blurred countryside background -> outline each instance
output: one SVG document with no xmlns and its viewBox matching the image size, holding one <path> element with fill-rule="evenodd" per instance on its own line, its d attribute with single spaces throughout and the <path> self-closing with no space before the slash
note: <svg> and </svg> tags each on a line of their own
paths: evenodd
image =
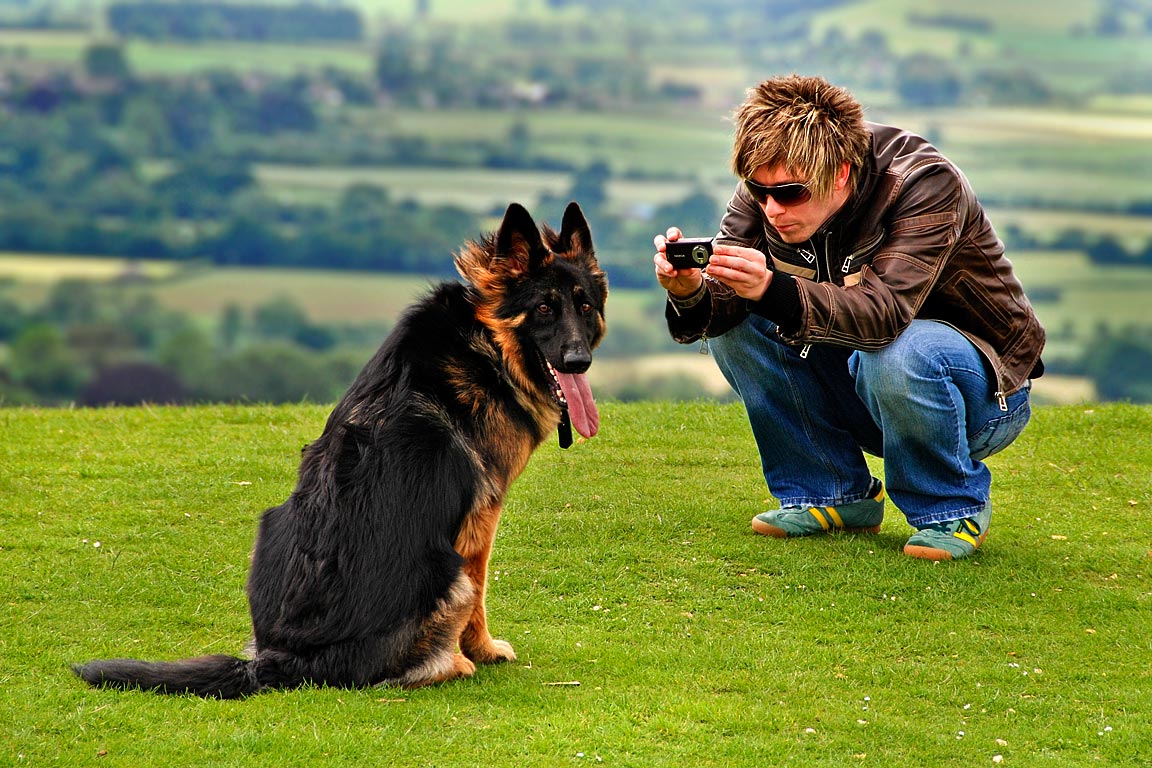
<svg viewBox="0 0 1152 768">
<path fill-rule="evenodd" d="M 451 256 L 464 240 L 494 227 L 511 200 L 556 225 L 569 199 L 583 205 L 612 288 L 608 334 L 592 373 L 600 398 L 635 399 L 730 397 L 710 359 L 668 340 L 651 266 L 652 236 L 673 224 L 693 235 L 712 235 L 735 182 L 728 169 L 731 111 L 754 82 L 778 73 L 820 74 L 855 91 L 872 119 L 920 130 L 959 163 L 981 196 L 1049 333 L 1048 372 L 1033 391 L 1042 403 L 1152 398 L 1152 0 L 970 0 L 966 3 L 899 0 L 361 0 L 167 2 L 162 0 L 0 0 L 0 405 L 205 401 L 325 402 L 337 399 L 409 301 L 437 279 L 455 279 Z"/>
</svg>

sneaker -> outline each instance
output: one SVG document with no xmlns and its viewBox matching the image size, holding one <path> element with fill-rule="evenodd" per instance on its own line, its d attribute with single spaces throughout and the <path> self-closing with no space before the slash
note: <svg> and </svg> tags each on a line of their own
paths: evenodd
<svg viewBox="0 0 1152 768">
<path fill-rule="evenodd" d="M 910 537 L 904 548 L 905 554 L 918 558 L 932 560 L 952 560 L 970 556 L 979 548 L 986 536 L 989 528 L 992 511 L 989 501 L 976 516 L 930 525 L 920 529 Z"/>
<path fill-rule="evenodd" d="M 752 521 L 752 528 L 757 534 L 781 538 L 804 536 L 836 531 L 860 533 L 879 533 L 884 512 L 884 491 L 880 481 L 874 478 L 867 497 L 858 501 L 836 507 L 798 506 L 781 508 L 757 515 Z"/>
</svg>

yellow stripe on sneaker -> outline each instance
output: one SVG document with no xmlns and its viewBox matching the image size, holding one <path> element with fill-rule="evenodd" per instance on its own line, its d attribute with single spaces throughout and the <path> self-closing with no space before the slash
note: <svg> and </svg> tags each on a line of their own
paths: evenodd
<svg viewBox="0 0 1152 768">
<path fill-rule="evenodd" d="M 820 525 L 824 531 L 828 531 L 830 527 L 829 521 L 822 513 L 821 508 L 813 507 L 808 509 L 809 513 L 813 516 Z"/>
<path fill-rule="evenodd" d="M 837 528 L 843 528 L 844 524 L 842 519 L 835 507 L 829 507 L 823 508 L 831 518 Z"/>
<path fill-rule="evenodd" d="M 965 519 L 961 521 L 965 527 L 970 531 L 972 535 L 979 535 L 980 532 L 978 527 L 969 519 Z"/>
<path fill-rule="evenodd" d="M 957 538 L 967 542 L 974 547 L 978 547 L 979 543 L 975 537 L 963 531 L 956 531 L 953 535 Z"/>
</svg>

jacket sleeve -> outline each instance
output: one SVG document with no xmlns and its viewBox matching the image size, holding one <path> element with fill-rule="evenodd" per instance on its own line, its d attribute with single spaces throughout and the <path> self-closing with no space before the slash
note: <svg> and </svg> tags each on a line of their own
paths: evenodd
<svg viewBox="0 0 1152 768">
<path fill-rule="evenodd" d="M 704 290 L 697 303 L 685 307 L 670 296 L 666 304 L 665 315 L 670 334 L 675 341 L 682 344 L 692 343 L 705 336 L 712 337 L 718 336 L 742 322 L 748 315 L 748 303 L 727 286 L 706 275 Z"/>
<path fill-rule="evenodd" d="M 831 343 L 862 349 L 879 349 L 891 343 L 920 312 L 956 248 L 974 195 L 963 176 L 948 163 L 932 163 L 909 175 L 901 189 L 893 191 L 895 198 L 885 223 L 886 234 L 870 264 L 863 266 L 858 284 L 848 287 L 797 279 L 801 309 L 799 329 L 786 340 L 797 342 Z M 838 254 L 827 254 L 834 262 Z"/>
</svg>

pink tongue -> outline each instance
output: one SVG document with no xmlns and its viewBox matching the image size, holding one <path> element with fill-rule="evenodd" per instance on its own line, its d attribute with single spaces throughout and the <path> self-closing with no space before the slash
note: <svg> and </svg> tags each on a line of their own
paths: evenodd
<svg viewBox="0 0 1152 768">
<path fill-rule="evenodd" d="M 568 405 L 569 415 L 573 425 L 579 434 L 586 438 L 590 438 L 597 434 L 599 425 L 599 415 L 585 374 L 566 374 L 557 372 L 557 377 Z"/>
</svg>

